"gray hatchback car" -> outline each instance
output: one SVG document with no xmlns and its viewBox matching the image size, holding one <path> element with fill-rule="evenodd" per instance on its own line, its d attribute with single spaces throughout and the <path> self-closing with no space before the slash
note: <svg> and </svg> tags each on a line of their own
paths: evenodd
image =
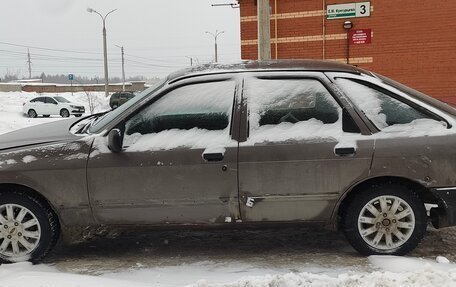
<svg viewBox="0 0 456 287">
<path fill-rule="evenodd" d="M 75 119 L 60 121 L 16 131 L 0 136 L 0 257 L 3 262 L 39 261 L 51 250 L 61 236 L 66 242 L 73 242 L 90 234 L 103 233 L 106 229 L 125 228 L 200 226 L 227 226 L 235 228 L 282 223 L 312 223 L 341 230 L 354 248 L 362 254 L 405 254 L 417 246 L 425 234 L 428 218 L 436 228 L 456 225 L 456 109 L 382 76 L 347 65 L 320 61 L 279 61 L 275 62 L 244 62 L 234 65 L 210 65 L 177 72 L 111 112 Z"/>
</svg>

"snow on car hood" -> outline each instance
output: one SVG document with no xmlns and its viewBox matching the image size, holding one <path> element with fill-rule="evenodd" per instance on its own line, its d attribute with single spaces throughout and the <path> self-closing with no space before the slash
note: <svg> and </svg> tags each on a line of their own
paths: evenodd
<svg viewBox="0 0 456 287">
<path fill-rule="evenodd" d="M 50 143 L 69 140 L 77 138 L 78 137 L 69 131 L 70 126 L 80 119 L 69 119 L 67 120 L 61 120 L 49 123 L 37 125 L 31 127 L 25 128 L 1 135 L 0 136 L 0 151 L 7 149 L 18 147 L 22 147 L 39 144 Z"/>
</svg>

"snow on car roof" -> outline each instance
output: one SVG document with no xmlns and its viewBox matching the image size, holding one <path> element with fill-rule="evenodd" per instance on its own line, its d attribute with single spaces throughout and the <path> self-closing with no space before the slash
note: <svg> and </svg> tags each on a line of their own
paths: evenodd
<svg viewBox="0 0 456 287">
<path fill-rule="evenodd" d="M 227 64 L 221 64 L 213 63 L 201 65 L 177 71 L 169 75 L 168 80 L 171 82 L 178 80 L 185 77 L 209 74 L 219 74 L 233 72 L 264 71 L 265 70 L 288 71 L 292 70 L 295 71 L 327 71 L 340 72 L 359 73 L 361 72 L 357 67 L 332 61 L 314 60 L 272 60 L 270 61 L 244 61 Z"/>
</svg>

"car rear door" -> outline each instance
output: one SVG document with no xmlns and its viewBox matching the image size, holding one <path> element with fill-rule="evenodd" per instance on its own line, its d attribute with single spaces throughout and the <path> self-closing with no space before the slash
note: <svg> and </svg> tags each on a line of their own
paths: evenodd
<svg viewBox="0 0 456 287">
<path fill-rule="evenodd" d="M 46 106 L 45 101 L 46 103 L 45 97 L 39 97 L 35 99 L 33 100 L 35 101 L 31 102 L 31 106 L 30 109 L 34 109 L 38 115 L 46 114 Z"/>
<path fill-rule="evenodd" d="M 416 182 L 425 183 L 429 186 L 434 184 L 439 185 L 450 180 L 445 169 L 452 160 L 447 156 L 452 153 L 448 150 L 449 135 L 453 124 L 448 116 L 437 109 L 385 83 L 380 79 L 365 75 L 349 75 L 341 73 L 328 73 L 335 83 L 353 102 L 376 131 L 375 138 L 375 154 L 372 166 L 372 175 L 376 177 L 385 176 L 411 179 Z"/>
<path fill-rule="evenodd" d="M 98 137 L 95 141 L 88 164 L 88 184 L 91 203 L 95 217 L 100 223 L 119 224 L 214 224 L 227 222 L 239 217 L 237 179 L 237 154 L 238 142 L 236 138 L 239 122 L 234 120 L 237 116 L 235 100 L 238 82 L 225 76 L 212 81 L 190 81 L 182 86 L 178 85 L 161 94 L 123 121 L 120 128 L 125 131 L 123 152 L 113 153 L 108 150 L 106 137 Z"/>
<path fill-rule="evenodd" d="M 368 176 L 373 154 L 373 140 L 368 136 L 369 132 L 367 128 L 344 99 L 332 87 L 332 83 L 322 73 L 308 72 L 284 73 L 262 73 L 245 79 L 242 103 L 247 104 L 248 114 L 246 128 L 247 140 L 239 144 L 239 172 L 240 206 L 243 220 L 248 222 L 267 221 L 325 221 L 330 218 L 336 204 L 344 192 L 357 182 Z"/>
</svg>

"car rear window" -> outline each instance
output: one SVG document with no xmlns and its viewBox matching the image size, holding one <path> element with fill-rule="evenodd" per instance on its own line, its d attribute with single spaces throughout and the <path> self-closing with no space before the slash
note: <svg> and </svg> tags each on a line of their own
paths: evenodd
<svg viewBox="0 0 456 287">
<path fill-rule="evenodd" d="M 352 101 L 367 117 L 377 128 L 381 130 L 390 126 L 397 125 L 406 125 L 418 120 L 427 120 L 440 122 L 433 117 L 393 97 L 389 94 L 381 90 L 370 86 L 364 83 L 349 79 L 339 78 L 335 81 L 342 89 L 345 93 Z"/>
</svg>

